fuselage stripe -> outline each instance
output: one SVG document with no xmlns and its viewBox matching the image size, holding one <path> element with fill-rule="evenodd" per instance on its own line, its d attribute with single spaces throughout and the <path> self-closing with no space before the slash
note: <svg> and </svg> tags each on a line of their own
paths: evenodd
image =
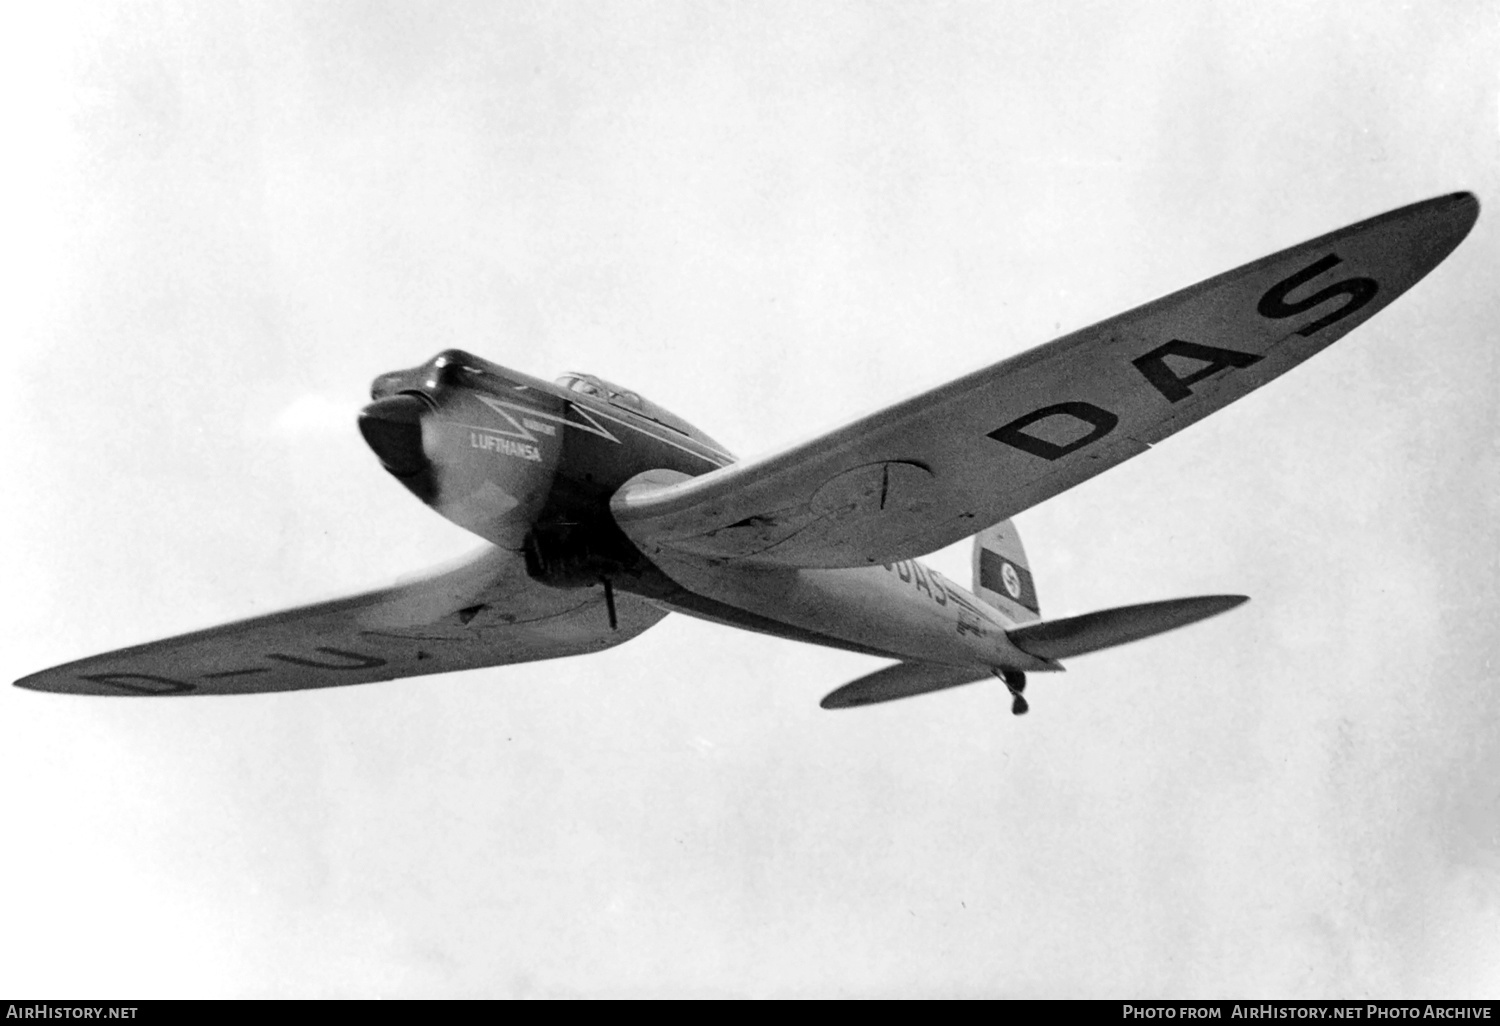
<svg viewBox="0 0 1500 1026">
<path fill-rule="evenodd" d="M 640 426 L 597 410 L 588 410 L 589 413 L 617 423 L 706 461 L 717 467 L 722 467 L 733 461 L 733 457 L 715 450 L 709 449 L 715 456 L 710 456 Z M 715 457 L 721 457 L 723 462 L 718 461 Z M 575 408 L 582 409 L 575 404 Z"/>
</svg>

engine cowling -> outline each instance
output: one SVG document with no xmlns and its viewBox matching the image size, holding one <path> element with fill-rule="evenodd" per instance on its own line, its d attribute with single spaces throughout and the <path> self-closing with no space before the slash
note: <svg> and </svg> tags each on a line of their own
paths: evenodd
<svg viewBox="0 0 1500 1026">
<path fill-rule="evenodd" d="M 562 418 L 550 407 L 558 402 L 549 390 L 535 389 L 539 383 L 451 349 L 419 367 L 380 376 L 371 388 L 373 401 L 359 414 L 360 431 L 387 471 L 445 518 L 502 547 L 521 551 L 532 525 L 548 501 L 561 455 L 562 435 L 548 417 Z"/>
<path fill-rule="evenodd" d="M 611 511 L 610 499 L 630 478 L 648 471 L 688 477 L 721 467 L 733 458 L 699 430 L 637 394 L 591 376 L 571 374 L 552 384 L 494 364 L 459 350 L 447 350 L 419 367 L 382 375 L 372 386 L 372 401 L 360 414 L 360 430 L 388 472 L 441 515 L 493 543 L 523 554 L 531 577 L 555 587 L 590 587 L 604 580 L 640 578 L 654 573 L 647 560 L 620 529 Z"/>
</svg>

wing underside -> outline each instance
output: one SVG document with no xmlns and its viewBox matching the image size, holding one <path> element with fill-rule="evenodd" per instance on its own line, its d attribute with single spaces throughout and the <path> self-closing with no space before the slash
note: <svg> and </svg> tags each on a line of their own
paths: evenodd
<svg viewBox="0 0 1500 1026">
<path fill-rule="evenodd" d="M 639 478 L 620 489 L 611 506 L 623 530 L 648 553 L 671 550 L 719 561 L 760 562 L 798 567 L 836 567 L 888 563 L 934 551 L 1077 485 L 1277 377 L 1358 326 L 1426 275 L 1463 239 L 1477 217 L 1478 202 L 1462 192 L 1405 207 L 1264 258 L 966 376 L 801 445 L 684 481 L 656 475 Z"/>
<path fill-rule="evenodd" d="M 617 628 L 613 630 L 599 589 L 563 590 L 538 585 L 527 576 L 520 556 L 491 547 L 450 568 L 396 587 L 260 617 L 84 659 L 22 678 L 16 685 L 35 690 L 96 695 L 167 695 L 252 693 L 338 686 L 555 658 L 601 650 L 630 639 L 660 620 L 665 613 L 631 595 L 616 595 Z"/>
</svg>

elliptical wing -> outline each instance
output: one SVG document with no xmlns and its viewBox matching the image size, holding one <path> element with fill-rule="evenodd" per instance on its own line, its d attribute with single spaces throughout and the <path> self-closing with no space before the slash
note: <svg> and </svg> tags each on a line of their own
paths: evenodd
<svg viewBox="0 0 1500 1026">
<path fill-rule="evenodd" d="M 491 546 L 453 566 L 394 587 L 255 618 L 87 658 L 33 674 L 14 683 L 32 690 L 81 694 L 147 696 L 250 693 L 339 686 L 562 657 L 601 650 L 630 640 L 667 614 L 631 595 L 616 595 L 617 629 L 611 629 L 601 590 L 559 590 L 537 584 L 527 576 L 521 556 Z"/>
<path fill-rule="evenodd" d="M 687 480 L 639 479 L 624 486 L 611 503 L 618 524 L 647 554 L 668 550 L 724 562 L 746 561 L 796 567 L 848 567 L 892 562 L 937 550 L 1074 487 L 1265 384 L 1350 332 L 1419 281 L 1460 244 L 1478 216 L 1478 201 L 1469 193 L 1458 193 L 1407 206 L 1271 255 L 951 382 L 803 444 Z"/>
</svg>

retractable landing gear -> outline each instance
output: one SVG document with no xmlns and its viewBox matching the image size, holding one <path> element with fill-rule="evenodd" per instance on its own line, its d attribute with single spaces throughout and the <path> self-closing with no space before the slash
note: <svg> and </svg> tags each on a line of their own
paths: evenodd
<svg viewBox="0 0 1500 1026">
<path fill-rule="evenodd" d="M 1023 695 L 1026 685 L 1026 674 L 1020 671 L 1006 670 L 999 673 L 1000 677 L 1012 696 L 1012 713 L 1017 716 L 1024 715 L 1029 710 L 1029 705 Z"/>
</svg>

